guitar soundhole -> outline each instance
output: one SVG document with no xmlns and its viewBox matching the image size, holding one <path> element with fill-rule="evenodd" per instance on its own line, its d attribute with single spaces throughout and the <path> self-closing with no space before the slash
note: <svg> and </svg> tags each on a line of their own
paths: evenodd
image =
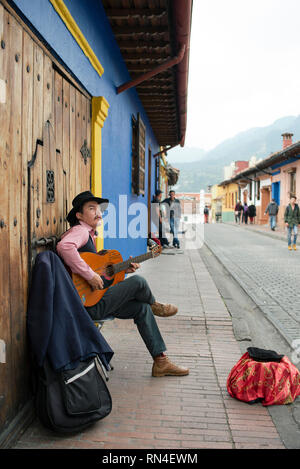
<svg viewBox="0 0 300 469">
<path fill-rule="evenodd" d="M 106 267 L 104 275 L 102 273 L 101 277 L 103 281 L 103 289 L 105 289 L 112 285 L 114 280 L 114 274 L 113 267 L 114 266 L 110 265 Z"/>
<path fill-rule="evenodd" d="M 113 277 L 114 274 L 113 265 L 108 265 L 106 268 L 106 272 L 105 272 L 108 277 Z"/>
<path fill-rule="evenodd" d="M 101 277 L 103 281 L 103 289 L 107 289 L 108 288 L 112 285 L 113 281 L 113 278 L 111 279 L 106 278 L 108 277 L 102 276 Z"/>
</svg>

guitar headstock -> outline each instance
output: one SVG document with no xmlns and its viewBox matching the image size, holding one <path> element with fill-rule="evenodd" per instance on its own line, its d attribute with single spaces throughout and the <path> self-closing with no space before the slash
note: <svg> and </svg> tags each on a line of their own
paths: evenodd
<svg viewBox="0 0 300 469">
<path fill-rule="evenodd" d="M 150 244 L 149 248 L 152 254 L 152 258 L 157 257 L 161 254 L 162 249 L 161 245 L 159 245 L 152 240 L 149 240 L 149 244 Z"/>
</svg>

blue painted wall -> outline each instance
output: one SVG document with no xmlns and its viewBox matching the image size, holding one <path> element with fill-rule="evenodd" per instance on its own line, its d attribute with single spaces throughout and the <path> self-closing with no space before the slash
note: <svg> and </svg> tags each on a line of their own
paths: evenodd
<svg viewBox="0 0 300 469">
<path fill-rule="evenodd" d="M 280 181 L 276 181 L 278 182 L 272 183 L 272 199 L 274 199 L 278 206 L 279 204 L 280 206 Z"/>
<path fill-rule="evenodd" d="M 48 0 L 14 0 L 16 5 L 44 39 L 84 86 L 92 96 L 104 96 L 110 107 L 102 132 L 102 193 L 115 205 L 117 218 L 116 231 L 117 239 L 111 238 L 105 238 L 104 245 L 106 249 L 118 249 L 125 258 L 145 252 L 146 248 L 146 237 L 140 237 L 133 239 L 129 235 L 140 213 L 144 213 L 142 225 L 147 229 L 147 216 L 146 212 L 147 200 L 148 148 L 150 147 L 153 154 L 160 150 L 147 117 L 135 89 L 129 90 L 119 95 L 116 94 L 116 87 L 130 79 L 129 75 L 100 0 L 64 0 L 66 5 L 105 70 L 101 78 L 94 69 Z M 131 117 L 133 113 L 136 117 L 139 111 L 146 128 L 146 145 L 145 162 L 146 166 L 145 181 L 145 197 L 131 195 Z M 152 158 L 152 168 L 151 197 L 154 191 L 154 184 L 155 162 Z M 140 211 L 138 206 L 131 206 L 136 203 L 141 203 L 145 205 L 144 209 Z M 119 224 L 120 218 L 125 224 L 125 228 L 123 223 Z M 120 202 L 124 209 L 120 211 Z M 139 232 L 142 236 L 147 234 Z"/>
</svg>

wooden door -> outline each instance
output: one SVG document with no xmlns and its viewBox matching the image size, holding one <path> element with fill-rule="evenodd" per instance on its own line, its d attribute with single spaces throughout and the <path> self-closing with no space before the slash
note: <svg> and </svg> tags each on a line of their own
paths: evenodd
<svg viewBox="0 0 300 469">
<path fill-rule="evenodd" d="M 266 224 L 268 221 L 268 215 L 265 215 L 265 211 L 267 207 L 270 202 L 270 189 L 268 188 L 262 188 L 261 191 L 261 207 L 260 220 L 259 220 L 261 224 Z"/>
<path fill-rule="evenodd" d="M 0 407 L 0 445 L 10 423 L 27 402 L 30 396 L 29 375 L 29 359 L 27 351 L 26 328 L 26 312 L 28 285 L 34 254 L 41 250 L 44 238 L 48 247 L 67 228 L 66 215 L 70 208 L 72 200 L 78 192 L 90 189 L 91 171 L 90 145 L 91 141 L 91 101 L 89 95 L 67 78 L 69 76 L 55 66 L 50 54 L 16 16 L 0 4 L 0 221 Z"/>
<path fill-rule="evenodd" d="M 73 198 L 80 192 L 90 189 L 91 181 L 91 166 L 90 149 L 91 135 L 90 112 L 91 101 L 71 84 L 46 60 L 47 68 L 44 72 L 47 83 L 52 83 L 52 87 L 46 84 L 46 96 L 44 100 L 43 128 L 39 130 L 41 138 L 37 134 L 33 140 L 35 151 L 29 165 L 28 173 L 30 192 L 28 211 L 30 215 L 30 225 L 29 230 L 32 250 L 31 255 L 31 262 L 34 261 L 35 254 L 43 245 L 43 238 L 46 238 L 45 244 L 51 247 L 53 242 L 68 228 L 66 218 L 67 214 L 71 208 Z M 34 115 L 39 115 L 39 110 L 33 109 Z M 32 128 L 38 128 L 40 122 L 37 122 L 37 126 Z"/>
</svg>

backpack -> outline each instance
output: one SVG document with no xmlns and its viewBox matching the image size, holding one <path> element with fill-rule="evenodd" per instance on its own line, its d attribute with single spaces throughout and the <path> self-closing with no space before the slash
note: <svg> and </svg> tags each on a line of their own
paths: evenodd
<svg viewBox="0 0 300 469">
<path fill-rule="evenodd" d="M 86 428 L 95 422 L 107 416 L 112 411 L 112 400 L 108 389 L 99 371 L 97 361 L 99 357 L 94 357 L 85 361 L 81 361 L 75 369 L 60 371 L 54 371 L 47 358 L 42 368 L 37 370 L 35 405 L 37 415 L 42 424 L 48 428 L 58 433 L 71 433 L 78 432 Z"/>
</svg>

